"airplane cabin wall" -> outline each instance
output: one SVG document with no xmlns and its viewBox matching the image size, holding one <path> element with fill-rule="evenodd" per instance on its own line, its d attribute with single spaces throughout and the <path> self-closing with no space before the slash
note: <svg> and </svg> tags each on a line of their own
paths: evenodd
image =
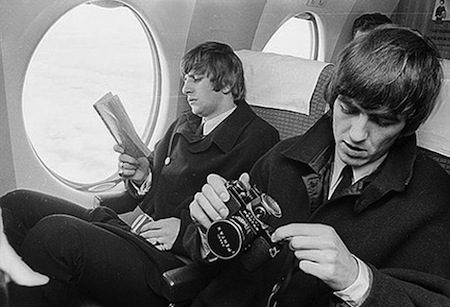
<svg viewBox="0 0 450 307">
<path fill-rule="evenodd" d="M 11 139 L 9 133 L 6 133 L 9 131 L 8 112 L 5 104 L 6 100 L 4 88 L 4 79 L 3 68 L 2 61 L 3 63 L 1 48 L 1 40 L 0 42 L 0 145 L 0 190 L 0 194 L 12 189 L 15 187 L 15 177 L 13 165 L 13 157 L 11 149 Z"/>
<path fill-rule="evenodd" d="M 282 0 L 268 0 L 266 5 L 253 41 L 252 49 L 258 51 L 262 50 L 273 34 L 286 20 L 299 13 L 307 12 L 311 12 L 319 16 L 323 29 L 323 39 L 319 42 L 323 44 L 324 53 L 322 57 L 326 62 L 334 62 L 339 52 L 351 38 L 351 30 L 354 19 L 364 13 L 379 12 L 390 16 L 397 5 L 398 0 L 381 0 L 377 1 L 363 0 L 329 1 L 323 1 L 323 6 L 315 6 L 309 5 L 307 0 L 302 1 Z"/>
<path fill-rule="evenodd" d="M 33 53 L 40 40 L 55 22 L 71 9 L 86 2 L 82 0 L 44 0 L 38 1 L 16 0 L 0 0 L 0 21 L 3 80 L 0 77 L 1 118 L 2 122 L 0 133 L 1 150 L 0 171 L 2 178 L 0 189 L 0 194 L 18 188 L 32 189 L 64 197 L 89 206 L 93 200 L 93 195 L 79 192 L 67 186 L 55 178 L 45 167 L 34 152 L 33 148 L 28 139 L 23 119 L 22 104 L 22 92 L 27 68 Z M 146 23 L 150 25 L 161 57 L 162 91 L 161 101 L 163 121 L 157 125 L 156 133 L 160 133 L 175 117 L 178 104 L 179 88 L 179 60 L 184 52 L 195 0 L 154 0 L 150 1 L 142 0 L 119 1 L 128 5 L 139 13 Z"/>
<path fill-rule="evenodd" d="M 432 0 L 410 1 L 400 0 L 396 10 L 393 15 L 393 19 L 396 23 L 413 28 L 418 30 L 422 33 L 427 35 L 428 26 L 431 24 L 433 12 L 436 0 Z"/>
</svg>

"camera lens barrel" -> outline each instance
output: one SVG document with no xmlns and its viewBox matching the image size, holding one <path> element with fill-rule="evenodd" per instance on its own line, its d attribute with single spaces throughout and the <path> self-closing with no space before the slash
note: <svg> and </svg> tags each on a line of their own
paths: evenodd
<svg viewBox="0 0 450 307">
<path fill-rule="evenodd" d="M 253 241 L 257 233 L 257 229 L 253 229 L 255 225 L 251 225 L 246 218 L 243 217 L 238 214 L 227 219 L 216 221 L 210 227 L 207 232 L 207 240 L 212 253 L 218 257 L 226 260 L 235 257 Z M 242 211 L 238 213 L 242 213 Z"/>
</svg>

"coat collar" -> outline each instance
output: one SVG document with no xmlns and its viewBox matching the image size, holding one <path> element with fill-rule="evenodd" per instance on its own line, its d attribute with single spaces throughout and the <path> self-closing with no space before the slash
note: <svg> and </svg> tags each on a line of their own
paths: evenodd
<svg viewBox="0 0 450 307">
<path fill-rule="evenodd" d="M 395 191 L 399 192 L 404 191 L 411 179 L 413 174 L 413 166 L 417 155 L 416 136 L 414 134 L 409 136 L 398 139 L 392 147 L 386 159 L 376 172 L 377 172 L 373 179 L 364 189 L 361 194 L 360 189 L 355 189 L 355 195 L 361 195 L 356 202 L 354 208 L 358 213 L 391 191 Z M 330 115 L 326 114 L 310 129 L 288 148 L 282 152 L 282 155 L 289 159 L 308 165 L 315 174 L 323 173 L 322 170 L 330 160 L 334 152 L 334 138 L 332 132 L 332 124 Z"/>
<path fill-rule="evenodd" d="M 237 109 L 220 124 L 206 137 L 201 137 L 198 133 L 198 129 L 201 123 L 201 118 L 195 115 L 190 111 L 184 113 L 179 122 L 175 130 L 175 134 L 178 133 L 182 134 L 191 145 L 190 150 L 192 152 L 200 152 L 209 148 L 214 143 L 224 152 L 228 152 L 233 148 L 239 137 L 256 115 L 254 113 L 249 106 L 244 100 L 237 101 Z"/>
<path fill-rule="evenodd" d="M 282 152 L 282 155 L 288 158 L 308 165 L 315 173 L 319 173 L 320 171 L 328 161 L 333 153 L 334 149 L 334 140 L 332 132 L 332 126 L 330 114 L 328 112 L 318 120 L 316 124 L 312 127 L 296 141 L 293 145 Z"/>
<path fill-rule="evenodd" d="M 377 171 L 379 172 L 363 191 L 360 197 L 355 204 L 355 211 L 360 212 L 372 203 L 376 201 L 391 191 L 401 192 L 404 191 L 411 180 L 413 175 L 413 169 L 417 154 L 416 136 L 415 134 L 398 139 L 394 144 L 389 153 L 386 159 Z"/>
</svg>

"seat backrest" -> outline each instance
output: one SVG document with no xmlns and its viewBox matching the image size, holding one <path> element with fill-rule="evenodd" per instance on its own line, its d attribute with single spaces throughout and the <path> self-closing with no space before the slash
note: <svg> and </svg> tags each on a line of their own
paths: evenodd
<svg viewBox="0 0 450 307">
<path fill-rule="evenodd" d="M 444 72 L 444 78 L 442 88 L 437 100 L 437 104 L 427 121 L 417 130 L 418 144 L 426 154 L 433 158 L 450 174 L 450 94 L 450 60 L 443 60 L 442 64 Z"/>
<path fill-rule="evenodd" d="M 302 134 L 306 131 L 327 111 L 327 107 L 324 96 L 325 89 L 332 74 L 333 64 L 287 56 L 243 50 L 237 52 L 243 64 L 247 91 L 247 101 L 255 112 L 257 114 L 276 128 L 279 132 L 282 140 L 293 136 Z"/>
</svg>

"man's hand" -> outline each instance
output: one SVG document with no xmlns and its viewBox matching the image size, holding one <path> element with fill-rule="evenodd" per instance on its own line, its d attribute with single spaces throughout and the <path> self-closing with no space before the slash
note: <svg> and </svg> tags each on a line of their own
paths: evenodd
<svg viewBox="0 0 450 307">
<path fill-rule="evenodd" d="M 218 175 L 212 174 L 207 177 L 207 183 L 202 188 L 201 192 L 196 193 L 193 200 L 190 205 L 190 213 L 192 220 L 207 229 L 208 229 L 213 221 L 228 217 L 229 211 L 225 203 L 229 200 L 230 196 L 225 186 L 226 180 Z M 243 173 L 239 179 L 249 188 L 249 177 L 247 173 Z"/>
<path fill-rule="evenodd" d="M 151 221 L 142 226 L 141 230 L 139 235 L 143 237 L 157 248 L 160 250 L 171 250 L 178 236 L 180 230 L 181 224 L 181 220 L 178 218 L 172 217 L 155 221 Z"/>
<path fill-rule="evenodd" d="M 142 184 L 142 183 L 148 176 L 150 171 L 148 159 L 146 157 L 136 158 L 129 155 L 125 154 L 123 148 L 119 145 L 115 144 L 113 148 L 114 151 L 120 154 L 118 158 L 119 162 L 118 163 L 118 174 L 123 178 L 128 180 L 132 180 L 134 182 L 138 185 Z"/>
<path fill-rule="evenodd" d="M 319 224 L 302 224 L 291 224 L 279 227 L 272 235 L 272 241 L 277 242 L 283 240 L 289 241 L 289 246 L 299 261 L 299 268 L 306 273 L 317 277 L 333 289 L 337 291 L 345 289 L 355 281 L 358 275 L 358 265 L 356 260 L 351 254 L 334 229 L 330 226 Z"/>
</svg>

